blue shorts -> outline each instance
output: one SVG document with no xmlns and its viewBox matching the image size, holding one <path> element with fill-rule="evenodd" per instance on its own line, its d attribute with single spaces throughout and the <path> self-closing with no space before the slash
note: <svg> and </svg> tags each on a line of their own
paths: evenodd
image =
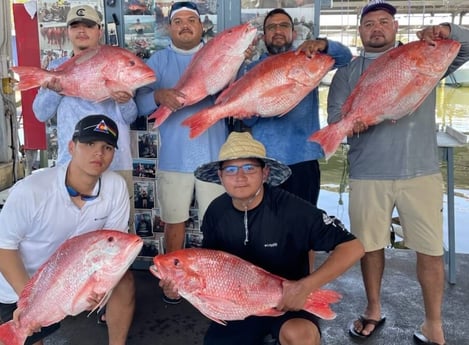
<svg viewBox="0 0 469 345">
<path fill-rule="evenodd" d="M 49 326 L 41 328 L 40 332 L 35 333 L 26 339 L 24 345 L 31 345 L 48 336 L 60 328 L 60 323 L 56 323 Z M 13 313 L 17 307 L 17 303 L 7 304 L 0 303 L 0 319 L 1 323 L 7 322 L 13 318 Z"/>
<path fill-rule="evenodd" d="M 246 345 L 257 345 L 262 344 L 265 336 L 271 334 L 273 338 L 278 339 L 281 326 L 288 320 L 295 318 L 307 319 L 314 323 L 320 333 L 319 318 L 308 312 L 302 310 L 289 312 L 277 317 L 261 316 L 252 316 L 240 321 L 228 321 L 226 327 L 212 321 L 204 337 L 204 345 L 237 345 L 241 344 Z"/>
</svg>

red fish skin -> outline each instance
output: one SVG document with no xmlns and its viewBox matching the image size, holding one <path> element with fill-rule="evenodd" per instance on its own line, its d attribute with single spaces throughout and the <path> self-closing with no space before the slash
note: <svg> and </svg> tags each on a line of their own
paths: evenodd
<svg viewBox="0 0 469 345">
<path fill-rule="evenodd" d="M 210 40 L 196 53 L 185 71 L 174 88 L 187 96 L 178 100 L 185 106 L 188 106 L 196 103 L 208 96 L 216 94 L 234 80 L 239 69 L 245 58 L 244 54 L 246 50 L 253 41 L 258 30 L 248 22 L 228 29 L 218 34 Z M 172 112 L 167 106 L 160 106 L 156 111 L 149 116 L 149 119 L 155 119 L 154 128 L 158 127 L 169 117 Z"/>
<path fill-rule="evenodd" d="M 214 105 L 200 111 L 183 121 L 183 125 L 190 127 L 190 137 L 194 139 L 219 120 L 231 116 L 238 119 L 247 118 L 256 115 L 264 117 L 282 116 L 293 108 L 310 92 L 317 87 L 324 76 L 332 67 L 334 63 L 334 59 L 328 55 L 316 53 L 309 59 L 305 54 L 292 51 L 271 56 L 261 62 L 232 84 L 220 94 Z"/>
<path fill-rule="evenodd" d="M 99 307 L 106 302 L 112 289 L 119 281 L 133 262 L 143 246 L 143 241 L 139 236 L 114 230 L 98 230 L 71 238 L 62 244 L 57 250 L 36 272 L 22 291 L 17 304 L 21 312 L 20 317 L 20 324 L 17 328 L 12 321 L 0 325 L 0 342 L 4 345 L 23 345 L 30 329 L 36 329 L 38 325 L 44 327 L 60 321 L 68 315 L 76 315 L 90 308 L 88 297 L 92 294 L 106 294 Z"/>
<path fill-rule="evenodd" d="M 105 45 L 101 45 L 96 48 L 88 49 L 73 57 L 54 70 L 48 71 L 38 67 L 24 66 L 11 67 L 13 71 L 19 75 L 20 81 L 16 86 L 17 90 L 24 91 L 39 86 L 55 77 L 60 80 L 62 88 L 61 94 L 69 96 L 78 97 L 92 101 L 100 102 L 110 97 L 112 91 L 125 91 L 133 95 L 134 90 L 142 86 L 157 81 L 154 72 L 138 57 L 129 51 L 123 48 Z"/>
<path fill-rule="evenodd" d="M 372 126 L 387 120 L 397 120 L 411 113 L 418 108 L 442 78 L 460 49 L 460 43 L 453 40 L 438 40 L 434 46 L 422 41 L 415 41 L 395 48 L 382 55 L 370 64 L 361 77 L 341 109 L 342 119 L 336 123 L 330 124 L 312 135 L 308 140 L 318 142 L 324 150 L 326 159 L 333 155 L 346 135 L 352 131 L 355 122 L 362 122 L 368 126 Z"/>
<path fill-rule="evenodd" d="M 241 320 L 251 315 L 264 316 L 278 316 L 284 313 L 275 309 L 282 295 L 282 283 L 286 279 L 270 273 L 238 257 L 222 251 L 197 248 L 188 248 L 154 257 L 154 266 L 150 266 L 150 270 L 158 279 L 169 279 L 174 281 L 180 295 L 186 299 L 208 318 L 221 324 L 231 320 Z M 342 296 L 334 291 L 320 289 L 310 294 L 304 308 L 307 311 L 325 319 L 334 319 L 336 315 L 330 308 L 329 304 L 338 302 Z"/>
</svg>

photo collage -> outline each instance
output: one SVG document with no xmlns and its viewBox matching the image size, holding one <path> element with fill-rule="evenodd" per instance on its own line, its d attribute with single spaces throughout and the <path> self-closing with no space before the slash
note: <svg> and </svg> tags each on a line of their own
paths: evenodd
<svg viewBox="0 0 469 345">
<path fill-rule="evenodd" d="M 153 128 L 153 123 L 147 121 L 147 117 L 138 117 L 136 121 L 131 126 L 131 149 L 133 160 L 133 168 L 132 172 L 134 187 L 134 208 L 135 206 L 134 230 L 136 234 L 143 238 L 144 242 L 144 246 L 140 256 L 146 259 L 150 260 L 157 254 L 165 252 L 164 243 L 164 223 L 161 219 L 157 195 L 157 177 L 156 179 L 159 139 L 158 130 Z M 186 223 L 186 247 L 200 247 L 202 240 L 202 234 L 200 231 L 197 206 L 195 202 L 191 205 L 190 216 Z"/>
</svg>

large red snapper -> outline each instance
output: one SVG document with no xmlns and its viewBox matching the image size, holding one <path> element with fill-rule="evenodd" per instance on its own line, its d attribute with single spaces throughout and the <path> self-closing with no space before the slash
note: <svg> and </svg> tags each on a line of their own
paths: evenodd
<svg viewBox="0 0 469 345">
<path fill-rule="evenodd" d="M 235 79 L 237 73 L 241 65 L 245 59 L 245 52 L 256 36 L 257 29 L 249 23 L 245 23 L 225 30 L 211 39 L 196 53 L 185 71 L 174 88 L 187 96 L 179 100 L 184 106 L 188 106 L 197 103 L 209 95 L 213 95 L 219 92 Z M 172 113 L 171 109 L 165 106 L 160 106 L 156 111 L 149 116 L 149 119 L 155 119 L 154 127 L 161 125 Z"/>
<path fill-rule="evenodd" d="M 328 55 L 317 53 L 310 58 L 303 53 L 298 53 L 293 51 L 271 56 L 262 61 L 226 89 L 217 99 L 214 106 L 209 107 L 198 112 L 184 121 L 183 125 L 190 127 L 190 137 L 195 138 L 222 118 L 231 117 L 242 119 L 256 115 L 264 117 L 270 117 L 285 114 L 293 108 L 310 92 L 316 87 L 324 76 L 332 67 L 334 63 L 334 59 Z"/>
<path fill-rule="evenodd" d="M 154 266 L 150 266 L 150 271 L 158 278 L 172 280 L 177 288 L 180 295 L 186 299 L 208 318 L 223 325 L 230 320 L 241 320 L 251 315 L 264 316 L 278 316 L 284 313 L 275 309 L 282 295 L 282 283 L 285 279 L 270 273 L 238 257 L 222 251 L 197 248 L 189 248 L 162 255 L 157 255 L 154 259 Z M 330 308 L 329 304 L 340 300 L 341 295 L 334 291 L 321 289 L 310 293 L 303 309 L 324 319 L 334 319 L 336 315 Z"/>
<path fill-rule="evenodd" d="M 28 328 L 35 329 L 39 325 L 43 327 L 60 321 L 68 315 L 76 315 L 90 308 L 88 297 L 92 294 L 106 294 L 97 308 L 101 308 L 106 303 L 111 291 L 123 276 L 141 250 L 143 243 L 142 239 L 135 235 L 113 230 L 98 230 L 71 238 L 62 244 L 56 251 L 38 270 L 33 276 L 23 290 L 18 301 L 18 307 L 21 311 L 19 328 L 11 321 L 0 325 L 0 343 L 7 345 L 22 345 L 27 337 Z"/>
<path fill-rule="evenodd" d="M 341 109 L 342 117 L 340 121 L 329 125 L 312 135 L 309 139 L 318 143 L 322 146 L 327 160 L 335 152 L 346 135 L 352 131 L 355 122 L 362 122 L 368 126 L 375 125 L 385 120 L 397 120 L 415 111 L 439 82 L 458 53 L 460 48 L 460 43 L 453 40 L 437 40 L 434 46 L 422 41 L 416 41 L 395 48 L 385 53 L 370 64 L 361 77 Z"/>
<path fill-rule="evenodd" d="M 23 66 L 12 67 L 13 71 L 19 75 L 20 80 L 16 88 L 22 91 L 37 87 L 55 77 L 60 80 L 62 88 L 61 94 L 69 96 L 79 97 L 87 100 L 99 102 L 109 98 L 112 91 L 125 91 L 132 94 L 134 90 L 142 86 L 157 81 L 154 72 L 138 57 L 126 49 L 105 45 L 101 45 L 96 48 L 88 49 L 76 55 L 61 65 L 57 69 L 49 71 L 37 67 Z"/>
</svg>

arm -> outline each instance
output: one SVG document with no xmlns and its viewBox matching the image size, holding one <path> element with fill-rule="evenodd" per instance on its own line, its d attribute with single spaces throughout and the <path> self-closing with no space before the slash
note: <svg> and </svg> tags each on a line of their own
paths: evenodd
<svg viewBox="0 0 469 345">
<path fill-rule="evenodd" d="M 338 245 L 323 264 L 316 270 L 306 277 L 297 281 L 285 281 L 283 285 L 283 294 L 282 299 L 276 309 L 283 310 L 300 310 L 304 306 L 307 296 L 312 292 L 335 279 L 346 271 L 356 263 L 364 254 L 364 248 L 358 238 L 350 241 L 344 242 Z"/>
<path fill-rule="evenodd" d="M 20 295 L 22 290 L 29 280 L 30 278 L 25 268 L 22 260 L 18 250 L 4 249 L 0 249 L 0 271 L 7 281 L 12 287 L 15 291 L 18 296 Z"/>
<path fill-rule="evenodd" d="M 469 29 L 467 29 L 457 25 L 448 23 L 443 23 L 441 24 L 427 27 L 417 32 L 417 35 L 419 39 L 432 43 L 437 39 L 452 39 L 457 41 L 461 43 L 461 47 L 456 57 L 449 68 L 444 77 L 453 72 L 460 67 L 464 63 L 469 60 Z"/>
<path fill-rule="evenodd" d="M 330 40 L 328 40 L 328 47 L 327 54 L 334 58 L 335 61 L 333 69 L 338 68 L 346 65 L 350 62 L 352 58 L 352 54 L 349 48 L 342 44 L 342 43 Z"/>
<path fill-rule="evenodd" d="M 313 40 L 306 40 L 297 48 L 296 52 L 303 51 L 309 57 L 316 52 L 321 52 L 329 55 L 334 58 L 335 61 L 334 68 L 336 68 L 347 65 L 351 61 L 352 55 L 351 50 L 341 43 L 323 38 L 319 39 Z"/>
<path fill-rule="evenodd" d="M 53 117 L 56 113 L 59 105 L 61 101 L 64 96 L 63 96 L 58 93 L 47 88 L 41 87 L 38 92 L 33 102 L 33 111 L 38 121 L 44 122 L 48 120 Z"/>
<path fill-rule="evenodd" d="M 62 89 L 62 87 L 59 79 L 54 77 L 49 81 L 43 83 L 40 88 L 33 102 L 33 111 L 36 117 L 39 121 L 44 122 L 48 120 L 54 116 L 57 112 L 58 107 L 61 101 L 64 96 L 59 93 Z M 47 69 L 52 70 L 57 68 L 68 59 L 61 58 L 59 59 L 53 60 L 48 64 Z"/>
<path fill-rule="evenodd" d="M 137 106 L 135 102 L 131 97 L 129 100 L 121 103 L 117 102 L 120 112 L 125 123 L 129 125 L 135 121 L 137 117 L 138 111 Z"/>
</svg>

